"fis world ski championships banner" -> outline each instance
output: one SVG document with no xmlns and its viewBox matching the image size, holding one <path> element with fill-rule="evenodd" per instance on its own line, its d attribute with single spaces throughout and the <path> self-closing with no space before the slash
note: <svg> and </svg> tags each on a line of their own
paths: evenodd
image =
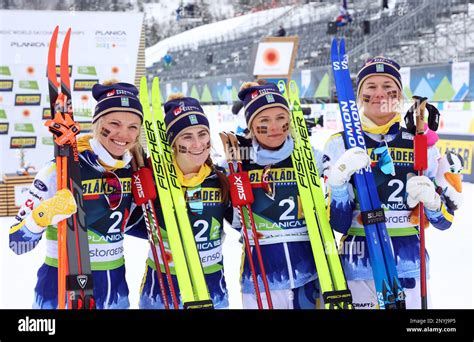
<svg viewBox="0 0 474 342">
<path fill-rule="evenodd" d="M 48 48 L 52 32 L 57 24 L 60 28 L 58 43 L 61 44 L 68 27 L 72 28 L 69 58 L 72 94 L 75 119 L 80 122 L 83 132 L 90 131 L 90 123 L 95 103 L 91 93 L 91 88 L 95 83 L 110 79 L 133 83 L 135 78 L 143 14 L 114 12 L 106 13 L 63 11 L 21 11 L 1 10 L 0 15 L 0 143 L 1 147 L 0 162 L 0 176 L 5 173 L 15 173 L 20 166 L 20 156 L 24 156 L 24 164 L 39 169 L 48 160 L 53 158 L 53 144 L 52 135 L 44 125 L 44 121 L 51 118 L 46 71 Z M 57 60 L 58 64 L 62 45 L 57 48 Z"/>
</svg>

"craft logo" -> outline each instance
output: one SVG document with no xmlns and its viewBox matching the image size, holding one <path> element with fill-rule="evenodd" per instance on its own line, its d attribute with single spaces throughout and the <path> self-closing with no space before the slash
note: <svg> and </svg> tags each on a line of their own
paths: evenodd
<svg viewBox="0 0 474 342">
<path fill-rule="evenodd" d="M 8 134 L 9 127 L 9 123 L 0 123 L 0 135 L 4 135 Z"/>
<path fill-rule="evenodd" d="M 91 80 L 85 79 L 75 80 L 74 83 L 74 88 L 73 86 L 74 91 L 91 91 L 93 86 L 97 83 L 98 83 L 98 80 L 97 79 Z"/>
<path fill-rule="evenodd" d="M 41 94 L 16 94 L 15 97 L 15 106 L 25 106 L 40 105 L 41 101 Z"/>
<path fill-rule="evenodd" d="M 3 91 L 12 91 L 13 89 L 13 80 L 0 80 L 0 92 Z"/>
<path fill-rule="evenodd" d="M 30 148 L 34 148 L 36 147 L 36 143 L 37 137 L 33 136 L 31 137 L 11 137 L 10 140 L 10 148 L 13 149 Z"/>
<path fill-rule="evenodd" d="M 42 113 L 42 119 L 45 120 L 52 119 L 51 110 L 50 108 L 43 108 Z"/>
</svg>

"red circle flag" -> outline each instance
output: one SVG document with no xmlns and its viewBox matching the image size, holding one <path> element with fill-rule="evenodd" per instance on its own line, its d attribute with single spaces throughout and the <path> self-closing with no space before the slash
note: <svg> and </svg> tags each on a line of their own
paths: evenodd
<svg viewBox="0 0 474 342">
<path fill-rule="evenodd" d="M 278 50 L 274 48 L 269 48 L 265 50 L 263 54 L 263 59 L 265 64 L 271 66 L 277 65 L 280 59 L 280 54 Z"/>
</svg>

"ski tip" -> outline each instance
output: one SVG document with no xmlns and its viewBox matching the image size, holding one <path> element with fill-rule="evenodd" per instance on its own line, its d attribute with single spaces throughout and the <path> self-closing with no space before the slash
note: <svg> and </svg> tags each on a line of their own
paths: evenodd
<svg viewBox="0 0 474 342">
<path fill-rule="evenodd" d="M 299 92 L 298 87 L 296 82 L 295 80 L 291 80 L 289 85 L 291 92 L 292 93 L 297 96 L 300 94 L 298 94 Z"/>
<path fill-rule="evenodd" d="M 139 90 L 140 100 L 142 100 L 143 96 L 143 94 L 147 92 L 148 87 L 147 84 L 147 80 L 146 76 L 142 76 L 140 79 L 140 86 Z"/>
<path fill-rule="evenodd" d="M 156 89 L 158 88 L 159 90 L 159 84 L 160 84 L 158 76 L 155 76 L 152 81 L 152 89 Z"/>
<path fill-rule="evenodd" d="M 279 80 L 277 84 L 278 88 L 280 92 L 280 93 L 284 95 L 286 92 L 286 84 L 284 80 Z"/>
<path fill-rule="evenodd" d="M 338 56 L 338 42 L 337 38 L 335 38 L 332 40 L 331 51 L 331 55 L 332 61 L 337 61 L 339 59 Z"/>
<path fill-rule="evenodd" d="M 53 85 L 57 88 L 59 87 L 59 83 L 57 79 L 56 61 L 56 57 L 57 39 L 59 30 L 59 26 L 56 26 L 54 30 L 53 31 L 50 41 L 48 53 L 48 62 L 47 66 L 48 76 L 49 81 L 53 83 Z"/>
</svg>

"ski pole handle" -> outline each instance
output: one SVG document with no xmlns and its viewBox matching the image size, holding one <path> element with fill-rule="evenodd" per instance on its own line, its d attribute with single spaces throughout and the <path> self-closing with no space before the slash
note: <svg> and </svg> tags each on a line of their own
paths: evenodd
<svg viewBox="0 0 474 342">
<path fill-rule="evenodd" d="M 427 97 L 413 96 L 414 101 L 415 99 L 416 114 L 415 112 L 416 120 L 416 135 L 419 135 L 424 134 L 424 112 L 426 107 L 427 101 Z"/>
<path fill-rule="evenodd" d="M 424 134 L 424 111 L 426 106 L 426 102 L 427 98 L 423 97 L 413 96 L 413 98 L 416 102 L 415 106 L 416 108 L 415 117 L 416 115 L 416 128 L 414 140 L 414 171 L 425 171 L 428 167 L 428 160 L 427 151 L 428 147 L 426 134 Z"/>
<path fill-rule="evenodd" d="M 230 185 L 230 193 L 233 206 L 243 206 L 252 204 L 254 202 L 254 198 L 252 189 L 247 172 L 235 172 L 237 173 L 230 174 L 228 178 Z"/>
<path fill-rule="evenodd" d="M 132 163 L 132 168 L 134 171 L 132 175 L 132 193 L 135 201 L 137 205 L 147 204 L 146 203 L 151 200 L 155 200 L 157 197 L 156 187 L 154 185 L 153 176 L 152 172 L 150 168 L 144 167 L 144 163 L 142 151 L 141 147 L 135 146 L 131 152 L 133 156 L 131 163 Z"/>
</svg>

